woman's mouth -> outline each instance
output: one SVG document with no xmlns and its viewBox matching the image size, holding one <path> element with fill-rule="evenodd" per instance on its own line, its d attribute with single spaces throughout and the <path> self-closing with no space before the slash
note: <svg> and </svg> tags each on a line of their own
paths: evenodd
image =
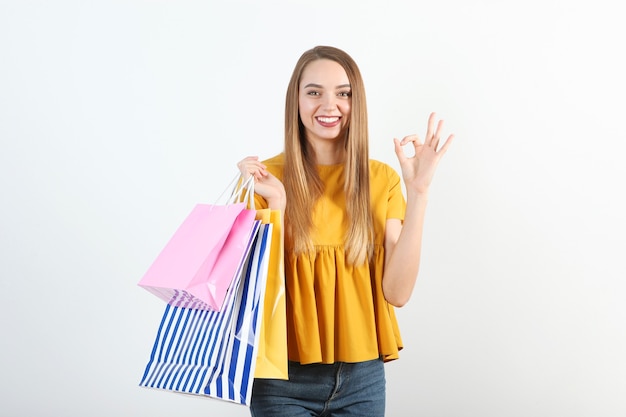
<svg viewBox="0 0 626 417">
<path fill-rule="evenodd" d="M 332 117 L 328 116 L 319 116 L 317 117 L 316 118 L 317 122 L 324 127 L 332 127 L 336 126 L 340 123 L 341 117 L 335 116 Z"/>
</svg>

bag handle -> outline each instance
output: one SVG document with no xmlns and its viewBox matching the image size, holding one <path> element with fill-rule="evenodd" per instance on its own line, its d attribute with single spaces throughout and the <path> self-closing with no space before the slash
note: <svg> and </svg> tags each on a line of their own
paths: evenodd
<svg viewBox="0 0 626 417">
<path fill-rule="evenodd" d="M 253 175 L 249 175 L 248 179 L 243 179 L 243 175 L 238 175 L 236 183 L 231 195 L 232 202 L 242 202 L 247 203 L 247 205 L 250 209 L 255 210 L 254 191 L 254 187 L 255 181 Z"/>
<path fill-rule="evenodd" d="M 230 183 L 226 189 L 220 195 L 217 200 L 220 201 L 226 192 L 230 190 L 229 196 L 225 203 L 228 205 L 243 202 L 247 204 L 251 209 L 255 210 L 254 193 L 254 176 L 250 175 L 247 179 L 243 179 L 243 174 L 238 173 Z"/>
</svg>

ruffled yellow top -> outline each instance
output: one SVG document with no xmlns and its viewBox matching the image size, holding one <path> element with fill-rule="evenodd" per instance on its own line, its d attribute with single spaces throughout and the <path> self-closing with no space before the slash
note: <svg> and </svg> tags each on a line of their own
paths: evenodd
<svg viewBox="0 0 626 417">
<path fill-rule="evenodd" d="M 389 165 L 370 159 L 371 200 L 374 225 L 374 252 L 369 264 L 353 266 L 347 264 L 344 248 L 344 236 L 347 229 L 347 218 L 343 188 L 344 182 L 344 165 L 319 165 L 318 170 L 321 178 L 325 185 L 325 189 L 312 214 L 314 228 L 311 232 L 315 252 L 296 256 L 289 252 L 287 240 L 285 246 L 285 273 L 287 296 L 288 355 L 290 360 L 306 364 L 313 363 L 360 362 L 381 357 L 385 361 L 396 359 L 403 346 L 394 308 L 383 298 L 382 279 L 384 263 L 384 233 L 386 220 L 391 218 L 404 219 L 405 203 L 399 176 Z M 283 180 L 283 153 L 263 162 L 270 173 Z M 260 197 L 256 196 L 257 208 L 267 208 L 267 203 Z"/>
</svg>

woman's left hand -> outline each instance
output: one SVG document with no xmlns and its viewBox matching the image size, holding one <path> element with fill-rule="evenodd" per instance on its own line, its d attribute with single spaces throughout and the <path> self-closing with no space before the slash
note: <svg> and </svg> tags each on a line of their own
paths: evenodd
<svg viewBox="0 0 626 417">
<path fill-rule="evenodd" d="M 434 112 L 429 116 L 426 136 L 423 144 L 417 135 L 409 135 L 400 140 L 394 138 L 395 150 L 397 156 L 400 163 L 402 175 L 408 192 L 412 190 L 420 194 L 427 194 L 438 164 L 440 160 L 448 149 L 454 137 L 452 133 L 439 149 L 440 138 L 442 133 L 443 124 L 443 120 L 439 120 L 435 127 L 435 114 Z M 413 144 L 415 152 L 413 156 L 407 157 L 402 147 L 410 143 Z"/>
</svg>

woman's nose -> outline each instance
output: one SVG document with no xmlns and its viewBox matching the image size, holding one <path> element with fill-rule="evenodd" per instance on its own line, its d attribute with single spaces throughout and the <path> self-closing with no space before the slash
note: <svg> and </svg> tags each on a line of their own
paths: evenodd
<svg viewBox="0 0 626 417">
<path fill-rule="evenodd" d="M 325 95 L 323 101 L 322 107 L 325 109 L 335 109 L 337 106 L 336 102 L 336 98 L 332 95 Z"/>
</svg>

